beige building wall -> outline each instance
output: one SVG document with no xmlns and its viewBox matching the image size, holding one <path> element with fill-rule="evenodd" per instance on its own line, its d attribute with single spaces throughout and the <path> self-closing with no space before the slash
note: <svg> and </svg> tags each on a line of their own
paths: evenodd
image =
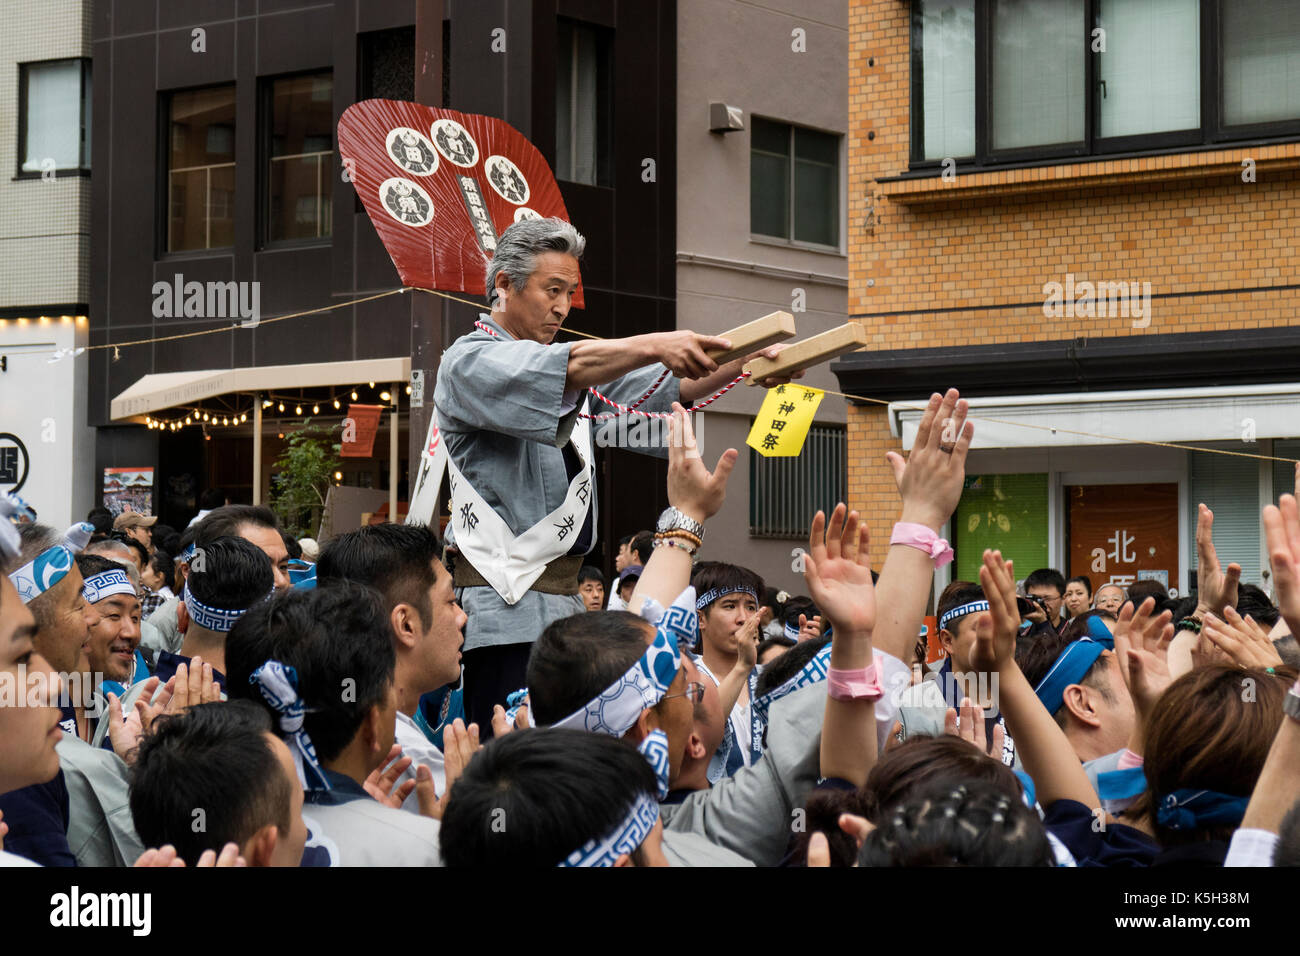
<svg viewBox="0 0 1300 956">
<path fill-rule="evenodd" d="M 89 4 L 76 0 L 6 0 L 0 4 L 0 74 L 6 78 L 0 85 L 0 308 L 46 304 L 86 303 L 89 299 L 88 276 L 90 220 L 90 179 L 82 176 L 60 176 L 55 178 L 16 179 L 19 112 L 18 63 L 91 56 Z"/>
<path fill-rule="evenodd" d="M 794 313 L 800 339 L 845 323 L 847 294 L 846 140 L 840 140 L 840 250 L 813 250 L 750 235 L 750 133 L 753 115 L 845 136 L 847 132 L 848 41 L 846 0 L 684 0 L 678 4 L 678 138 L 677 326 L 713 335 L 779 309 Z M 765 392 L 742 384 L 697 416 L 705 457 L 711 467 L 723 449 L 735 446 L 741 453 L 724 509 L 712 522 L 701 558 L 739 561 L 759 572 L 771 586 L 805 594 L 802 575 L 793 572 L 791 552 L 801 541 L 752 538 L 749 533 L 749 452 L 744 442 Z M 725 134 L 709 132 L 709 103 L 718 101 L 743 110 L 746 129 Z M 819 408 L 818 423 L 845 423 L 845 400 L 828 395 Z M 837 383 L 825 364 L 809 372 L 802 383 L 833 390 Z M 805 311 L 793 312 L 801 298 Z"/>
<path fill-rule="evenodd" d="M 11 318 L 0 318 L 0 351 L 7 357 L 6 370 L 0 373 L 0 431 L 9 435 L 0 445 L 20 445 L 19 472 L 27 477 L 17 493 L 36 509 L 40 520 L 61 529 L 84 516 L 97 497 L 93 467 L 94 432 L 86 423 L 88 353 L 74 354 L 89 345 L 86 316 L 63 315 L 42 307 L 83 304 L 89 301 L 90 179 L 82 175 L 19 178 L 19 64 L 91 56 L 91 3 L 80 0 L 3 0 L 0 4 L 0 190 L 0 309 Z M 0 482 L 0 493 L 14 489 L 13 481 Z"/>
</svg>

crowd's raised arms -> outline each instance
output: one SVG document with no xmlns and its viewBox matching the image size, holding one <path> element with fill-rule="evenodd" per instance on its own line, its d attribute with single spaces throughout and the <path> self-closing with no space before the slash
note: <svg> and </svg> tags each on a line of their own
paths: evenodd
<svg viewBox="0 0 1300 956">
<path fill-rule="evenodd" d="M 567 222 L 527 218 L 502 234 L 489 278 L 491 312 L 446 351 L 434 394 L 451 483 L 446 526 L 379 523 L 299 541 L 284 533 L 273 511 L 211 495 L 183 534 L 142 515 L 93 513 L 66 531 L 49 527 L 18 497 L 0 499 L 0 807 L 3 866 L 494 867 L 499 875 L 537 867 L 1267 866 L 1300 863 L 1300 513 L 1291 494 L 1263 511 L 1273 595 L 1242 581 L 1243 556 L 1218 552 L 1210 508 L 1196 512 L 1197 594 L 1178 599 L 1156 580 L 1125 584 L 1017 565 L 996 549 L 965 557 L 958 577 L 948 530 L 963 494 L 975 424 L 956 389 L 929 397 L 908 455 L 886 454 L 899 496 L 875 571 L 868 515 L 842 503 L 808 515 L 800 594 L 773 590 L 746 563 L 745 544 L 718 531 L 738 452 L 700 445 L 687 407 L 727 383 L 747 359 L 779 356 L 779 344 L 719 365 L 728 341 L 687 331 L 553 345 L 574 291 L 585 240 Z M 663 423 L 667 507 L 652 529 L 623 528 L 611 579 L 595 565 L 597 487 L 589 390 Z"/>
</svg>

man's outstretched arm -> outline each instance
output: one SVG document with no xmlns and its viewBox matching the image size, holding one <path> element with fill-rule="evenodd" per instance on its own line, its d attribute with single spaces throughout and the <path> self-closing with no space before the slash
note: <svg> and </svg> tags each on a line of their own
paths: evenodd
<svg viewBox="0 0 1300 956">
<path fill-rule="evenodd" d="M 731 348 L 729 340 L 719 337 L 702 335 L 686 330 L 645 334 L 619 339 L 577 341 L 570 344 L 565 384 L 566 390 L 580 389 L 607 383 L 641 367 L 660 362 L 679 378 L 694 379 L 705 377 L 718 370 L 718 365 L 707 354 L 707 350 Z"/>
</svg>

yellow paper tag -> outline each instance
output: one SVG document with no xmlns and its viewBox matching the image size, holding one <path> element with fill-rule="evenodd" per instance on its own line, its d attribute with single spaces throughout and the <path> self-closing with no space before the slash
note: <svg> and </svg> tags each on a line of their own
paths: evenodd
<svg viewBox="0 0 1300 956">
<path fill-rule="evenodd" d="M 764 457 L 793 457 L 799 455 L 816 412 L 824 396 L 824 391 L 799 385 L 787 384 L 769 389 L 747 439 L 747 445 Z"/>
</svg>

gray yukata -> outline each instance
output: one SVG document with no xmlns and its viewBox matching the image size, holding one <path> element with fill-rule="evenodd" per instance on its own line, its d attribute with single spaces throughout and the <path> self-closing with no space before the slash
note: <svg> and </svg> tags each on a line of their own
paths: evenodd
<svg viewBox="0 0 1300 956">
<path fill-rule="evenodd" d="M 517 536 L 523 533 L 564 503 L 569 484 L 563 452 L 588 397 L 585 390 L 564 391 L 571 343 L 544 344 L 514 339 L 486 314 L 480 320 L 500 334 L 498 338 L 478 329 L 456 340 L 443 355 L 433 396 L 441 432 L 448 453 L 465 478 Z M 579 595 L 552 595 L 530 590 L 511 607 L 490 586 L 458 588 L 456 594 L 467 615 L 464 650 L 534 642 L 549 623 L 584 611 Z M 612 400 L 628 406 L 639 399 L 665 371 L 664 365 L 654 364 L 621 377 L 597 389 Z M 666 413 L 679 398 L 679 381 L 671 374 L 637 410 Z M 666 458 L 666 447 L 633 448 L 633 450 Z M 456 516 L 446 527 L 446 544 L 455 544 Z M 591 507 L 592 546 L 598 514 L 594 488 Z M 589 414 L 614 413 L 593 398 Z M 635 427 L 635 415 L 626 430 L 607 429 L 610 435 L 627 434 Z"/>
<path fill-rule="evenodd" d="M 78 738 L 66 735 L 56 746 L 68 791 L 70 817 L 67 838 L 79 866 L 132 866 L 144 849 L 135 829 L 129 805 L 129 786 L 126 765 L 113 752 L 93 747 Z"/>
<path fill-rule="evenodd" d="M 177 622 L 177 608 L 181 599 L 174 595 L 156 608 L 147 621 L 141 621 L 141 639 L 139 648 L 151 666 L 155 664 L 159 650 L 177 654 L 184 639 Z"/>
<path fill-rule="evenodd" d="M 795 818 L 792 812 L 801 807 L 820 776 L 820 742 L 827 697 L 827 685 L 824 681 L 800 689 L 772 703 L 763 758 L 709 788 L 693 794 L 680 804 L 661 805 L 666 840 L 685 833 L 696 835 L 759 866 L 776 866 L 785 854 Z M 885 695 L 876 702 L 875 713 L 878 746 L 882 749 L 897 714 L 898 699 L 909 671 L 903 663 L 889 654 L 877 655 Z"/>
<path fill-rule="evenodd" d="M 333 866 L 352 867 L 438 867 L 442 865 L 439 847 L 439 821 L 412 814 L 380 804 L 367 796 L 335 805 L 304 805 L 303 815 L 319 844 L 328 847 Z"/>
</svg>

